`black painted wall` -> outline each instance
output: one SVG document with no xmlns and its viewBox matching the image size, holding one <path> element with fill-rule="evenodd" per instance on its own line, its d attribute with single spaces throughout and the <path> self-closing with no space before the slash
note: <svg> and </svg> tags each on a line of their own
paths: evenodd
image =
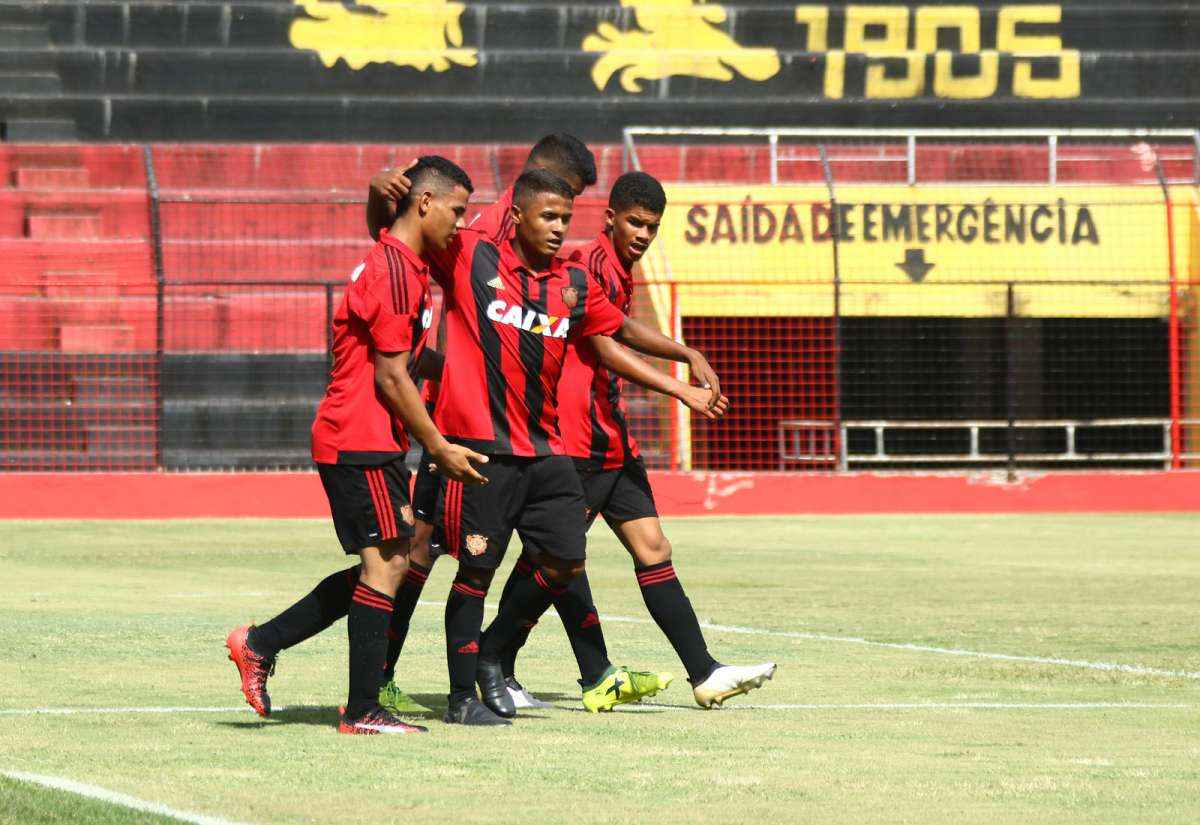
<svg viewBox="0 0 1200 825">
<path fill-rule="evenodd" d="M 0 4 L 0 73 L 31 72 L 58 76 L 60 84 L 27 83 L 0 89 L 0 119 L 73 118 L 81 138 L 104 140 L 274 139 L 279 140 L 523 140 L 543 130 L 568 127 L 590 140 L 615 140 L 623 125 L 994 126 L 1191 127 L 1200 119 L 1200 5 L 1151 1 L 988 4 L 958 23 L 944 18 L 948 4 L 876 3 L 866 17 L 851 18 L 844 3 L 808 5 L 750 0 L 704 5 L 675 0 L 671 15 L 654 1 L 431 0 L 426 21 L 388 19 L 388 4 L 293 2 L 8 2 Z M 381 60 L 443 63 L 422 69 L 390 62 L 370 62 L 328 24 L 310 18 L 347 12 L 363 34 L 422 54 L 411 59 L 378 53 Z M 651 67 L 601 51 L 612 43 L 644 44 L 668 59 L 676 48 L 701 49 L 700 66 L 673 65 L 669 76 L 657 80 Z M 972 86 L 965 80 L 988 72 L 995 60 L 995 80 Z M 883 53 L 902 44 L 910 56 Z M 453 44 L 455 20 L 461 31 L 461 47 Z"/>
</svg>

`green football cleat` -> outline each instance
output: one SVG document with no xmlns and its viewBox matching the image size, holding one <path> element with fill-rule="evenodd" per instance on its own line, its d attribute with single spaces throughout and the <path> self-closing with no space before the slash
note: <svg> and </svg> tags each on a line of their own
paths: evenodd
<svg viewBox="0 0 1200 825">
<path fill-rule="evenodd" d="M 612 710 L 616 705 L 637 702 L 646 697 L 655 695 L 669 686 L 674 677 L 669 674 L 648 672 L 632 671 L 624 667 L 611 667 L 595 685 L 583 689 L 582 700 L 585 708 L 592 713 Z"/>
<path fill-rule="evenodd" d="M 380 706 L 394 714 L 416 714 L 429 713 L 430 709 L 418 703 L 398 688 L 394 681 L 389 681 L 380 689 L 378 698 Z"/>
</svg>

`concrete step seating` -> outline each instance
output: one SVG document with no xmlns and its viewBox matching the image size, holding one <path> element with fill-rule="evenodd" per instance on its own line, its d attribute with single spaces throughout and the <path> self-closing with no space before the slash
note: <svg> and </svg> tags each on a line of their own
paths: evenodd
<svg viewBox="0 0 1200 825">
<path fill-rule="evenodd" d="M 902 105 L 867 93 L 862 79 L 879 58 L 851 48 L 844 54 L 843 94 L 826 94 L 826 52 L 844 48 L 850 14 L 873 4 L 829 3 L 823 39 L 797 21 L 797 4 L 740 0 L 716 4 L 705 23 L 695 5 L 637 0 L 481 0 L 446 8 L 462 32 L 461 47 L 442 41 L 442 27 L 433 27 L 430 41 L 407 44 L 408 59 L 371 52 L 369 44 L 335 40 L 312 15 L 341 13 L 350 4 L 259 0 L 48 0 L 0 0 L 0 120 L 27 134 L 71 122 L 87 138 L 113 140 L 388 140 L 400 133 L 435 140 L 477 140 L 482 123 L 489 139 L 518 139 L 567 121 L 593 139 L 613 140 L 619 123 L 787 123 L 922 125 L 1056 125 L 1161 126 L 1195 121 L 1200 102 L 1194 79 L 1200 69 L 1200 33 L 1193 5 L 1175 0 L 1078 0 L 1038 5 L 1061 10 L 1061 22 L 1024 22 L 1015 29 L 1019 37 L 1058 37 L 1063 48 L 1080 51 L 1083 94 L 1034 99 L 1013 91 L 1015 46 L 1001 52 L 998 90 L 976 101 L 932 93 L 932 79 Z M 926 75 L 934 77 L 934 49 L 957 50 L 973 36 L 911 10 L 936 11 L 936 5 L 911 4 L 886 26 L 904 26 L 906 48 L 921 47 Z M 979 49 L 997 49 L 998 10 L 1027 4 L 999 2 L 977 6 Z M 708 69 L 659 72 L 671 49 L 687 49 Z M 653 54 L 629 56 L 623 34 L 654 33 Z M 386 25 L 387 15 L 408 15 L 414 7 L 378 0 L 358 4 L 381 12 L 374 25 Z M 1035 58 L 1032 71 L 1041 79 L 1055 77 L 1058 59 L 1045 55 Z M 772 51 L 766 69 L 741 62 L 754 49 Z M 969 54 L 954 58 L 958 76 L 970 76 L 978 59 Z M 864 50 L 874 38 L 894 49 L 890 34 L 863 30 Z M 712 80 L 730 68 L 753 79 Z M 621 86 L 632 60 L 635 87 Z M 458 47 L 470 55 L 446 56 Z"/>
</svg>

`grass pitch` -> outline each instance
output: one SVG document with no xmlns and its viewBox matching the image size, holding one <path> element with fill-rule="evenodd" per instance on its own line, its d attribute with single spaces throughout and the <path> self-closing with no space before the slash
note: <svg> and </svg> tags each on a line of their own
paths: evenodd
<svg viewBox="0 0 1200 825">
<path fill-rule="evenodd" d="M 627 558 L 602 524 L 591 535 L 590 570 L 614 662 L 673 671 L 680 679 L 650 705 L 597 717 L 581 712 L 569 648 L 553 615 L 537 628 L 517 670 L 529 688 L 556 705 L 502 730 L 467 730 L 431 720 L 425 737 L 347 737 L 334 734 L 335 706 L 345 698 L 345 624 L 281 656 L 270 693 L 281 710 L 264 722 L 245 709 L 222 639 L 235 623 L 268 618 L 344 562 L 327 523 L 311 521 L 4 522 L 0 530 L 0 769 L 62 777 L 184 810 L 240 822 L 804 822 L 1176 823 L 1200 820 L 1200 656 L 1196 622 L 1200 575 L 1200 516 L 675 518 L 667 523 L 680 574 L 701 619 L 723 627 L 706 630 L 710 648 L 724 662 L 778 661 L 776 681 L 714 713 L 696 709 L 675 656 L 644 610 Z M 0 780 L 0 822 L 164 822 L 170 820 L 19 782 Z M 401 666 L 403 687 L 441 714 L 445 689 L 440 608 L 419 606 Z M 429 579 L 423 599 L 439 602 L 448 590 L 454 562 L 442 561 Z M 34 708 L 103 709 L 68 715 L 29 713 Z M 137 713 L 114 708 L 217 710 Z M 1146 671 L 1103 669 L 1105 664 L 1142 666 Z M 1012 659 L 965 655 L 963 651 L 1012 655 Z"/>
</svg>

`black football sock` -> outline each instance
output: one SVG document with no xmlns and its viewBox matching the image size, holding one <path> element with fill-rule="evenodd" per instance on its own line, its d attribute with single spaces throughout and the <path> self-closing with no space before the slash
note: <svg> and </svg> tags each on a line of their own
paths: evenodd
<svg viewBox="0 0 1200 825">
<path fill-rule="evenodd" d="M 378 697 L 387 645 L 387 631 L 393 608 L 393 599 L 360 581 L 354 589 L 348 614 L 349 660 L 349 693 L 346 708 L 346 719 L 356 719 L 378 704 Z"/>
<path fill-rule="evenodd" d="M 658 564 L 635 568 L 636 577 L 648 610 L 679 656 L 693 684 L 705 678 L 717 664 L 709 653 L 695 613 L 675 573 L 672 562 L 668 560 Z"/>
<path fill-rule="evenodd" d="M 601 624 L 593 600 L 587 575 L 585 570 L 572 579 L 563 594 L 555 599 L 553 603 L 562 621 L 578 665 L 582 684 L 589 687 L 599 681 L 611 664 L 608 658 Z"/>
<path fill-rule="evenodd" d="M 515 662 L 517 655 L 528 639 L 529 634 L 536 622 L 527 622 L 512 644 L 501 653 L 501 661 L 503 673 L 506 678 L 515 676 Z M 533 573 L 535 567 L 531 560 L 523 553 L 518 559 L 506 583 L 501 595 L 500 604 L 501 608 L 506 605 L 513 585 L 515 581 L 529 578 Z"/>
<path fill-rule="evenodd" d="M 451 698 L 455 699 L 475 695 L 475 682 L 486 591 L 463 579 L 456 577 L 447 600 L 445 612 L 445 627 Z"/>
<path fill-rule="evenodd" d="M 396 664 L 402 651 L 409 628 L 410 620 L 418 602 L 431 568 L 410 561 L 406 576 L 397 593 L 392 617 L 388 631 L 388 645 L 384 675 L 384 682 L 391 681 L 394 677 Z"/>
<path fill-rule="evenodd" d="M 542 569 L 537 569 L 531 577 L 514 581 L 509 596 L 508 604 L 501 608 L 480 641 L 480 653 L 494 659 L 499 659 L 505 649 L 513 643 L 529 623 L 536 623 L 556 598 L 565 593 L 565 587 L 556 586 Z"/>
<path fill-rule="evenodd" d="M 269 621 L 250 630 L 248 640 L 250 647 L 258 654 L 272 658 L 278 653 L 320 633 L 340 618 L 347 615 L 352 595 L 359 578 L 361 566 L 356 566 L 330 575 L 320 582 L 310 593 Z"/>
</svg>

